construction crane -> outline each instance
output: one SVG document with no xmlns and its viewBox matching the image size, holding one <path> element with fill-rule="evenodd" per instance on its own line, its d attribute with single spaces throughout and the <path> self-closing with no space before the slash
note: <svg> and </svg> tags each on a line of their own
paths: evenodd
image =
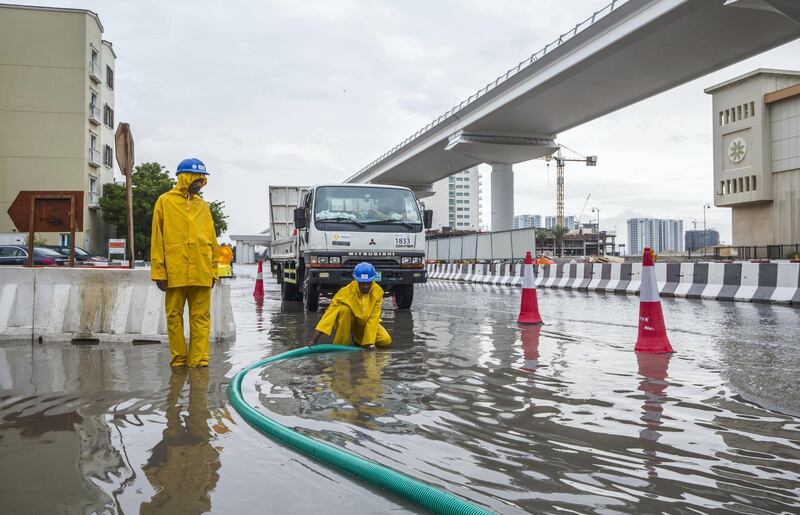
<svg viewBox="0 0 800 515">
<path fill-rule="evenodd" d="M 582 217 L 588 204 L 588 202 L 591 196 L 591 193 L 589 193 L 586 198 L 585 202 L 582 209 L 580 213 L 577 217 L 575 221 L 576 222 L 576 226 L 578 225 L 582 225 Z"/>
<path fill-rule="evenodd" d="M 563 145 L 558 145 L 558 151 L 550 156 L 544 158 L 549 166 L 549 160 L 556 160 L 556 175 L 557 197 L 556 224 L 560 226 L 565 226 L 564 209 L 564 170 L 566 162 L 583 162 L 588 166 L 596 166 L 597 162 L 597 156 L 584 156 Z M 579 157 L 565 157 L 562 151 L 564 149 Z"/>
</svg>

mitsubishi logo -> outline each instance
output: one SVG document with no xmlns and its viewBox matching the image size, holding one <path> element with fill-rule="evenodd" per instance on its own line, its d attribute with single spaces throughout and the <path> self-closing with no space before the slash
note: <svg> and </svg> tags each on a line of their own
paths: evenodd
<svg viewBox="0 0 800 515">
<path fill-rule="evenodd" d="M 371 238 L 369 244 L 370 245 L 376 245 L 376 241 L 375 243 L 374 238 Z"/>
</svg>

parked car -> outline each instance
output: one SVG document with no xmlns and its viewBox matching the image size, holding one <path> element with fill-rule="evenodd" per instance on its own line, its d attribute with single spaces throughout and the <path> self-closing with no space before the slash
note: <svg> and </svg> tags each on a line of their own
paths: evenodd
<svg viewBox="0 0 800 515">
<path fill-rule="evenodd" d="M 33 247 L 33 261 L 34 265 L 50 266 L 63 266 L 68 263 L 69 258 L 53 249 L 45 247 Z M 0 245 L 0 265 L 25 265 L 28 261 L 28 252 L 26 246 L 14 245 Z"/>
<path fill-rule="evenodd" d="M 78 262 L 108 262 L 107 258 L 91 253 L 80 247 L 76 246 L 75 249 L 75 260 Z M 67 245 L 49 245 L 48 248 L 55 250 L 68 258 L 70 251 L 70 247 Z"/>
</svg>

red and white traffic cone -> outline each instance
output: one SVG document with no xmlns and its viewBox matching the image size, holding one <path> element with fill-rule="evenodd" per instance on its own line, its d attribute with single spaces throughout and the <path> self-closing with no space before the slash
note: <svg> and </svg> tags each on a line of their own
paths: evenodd
<svg viewBox="0 0 800 515">
<path fill-rule="evenodd" d="M 520 312 L 518 318 L 518 323 L 527 324 L 544 324 L 539 313 L 537 297 L 534 281 L 533 262 L 532 256 L 530 250 L 526 254 L 524 262 L 524 272 Z"/>
<path fill-rule="evenodd" d="M 262 268 L 263 262 L 259 259 L 257 273 L 253 295 L 257 299 L 263 299 L 264 295 L 263 278 L 263 272 Z"/>
<path fill-rule="evenodd" d="M 660 353 L 670 353 L 674 351 L 667 336 L 652 254 L 650 248 L 645 248 L 643 254 L 643 263 L 641 275 L 639 321 L 638 337 L 635 347 L 635 352 Z"/>
</svg>

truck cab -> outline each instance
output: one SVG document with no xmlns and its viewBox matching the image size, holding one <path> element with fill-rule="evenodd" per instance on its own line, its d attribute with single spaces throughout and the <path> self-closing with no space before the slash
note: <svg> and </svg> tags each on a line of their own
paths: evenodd
<svg viewBox="0 0 800 515">
<path fill-rule="evenodd" d="M 430 226 L 432 212 L 423 210 L 422 205 L 411 190 L 402 187 L 366 184 L 331 184 L 305 188 L 299 195 L 298 205 L 293 212 L 293 234 L 288 248 L 281 248 L 281 242 L 275 242 L 272 249 L 273 271 L 279 268 L 283 300 L 302 300 L 307 310 L 317 310 L 319 295 L 331 295 L 353 280 L 353 269 L 358 263 L 366 261 L 374 265 L 378 273 L 377 281 L 388 295 L 393 296 L 398 308 L 407 309 L 412 305 L 414 284 L 426 282 L 425 257 L 425 229 Z"/>
</svg>

